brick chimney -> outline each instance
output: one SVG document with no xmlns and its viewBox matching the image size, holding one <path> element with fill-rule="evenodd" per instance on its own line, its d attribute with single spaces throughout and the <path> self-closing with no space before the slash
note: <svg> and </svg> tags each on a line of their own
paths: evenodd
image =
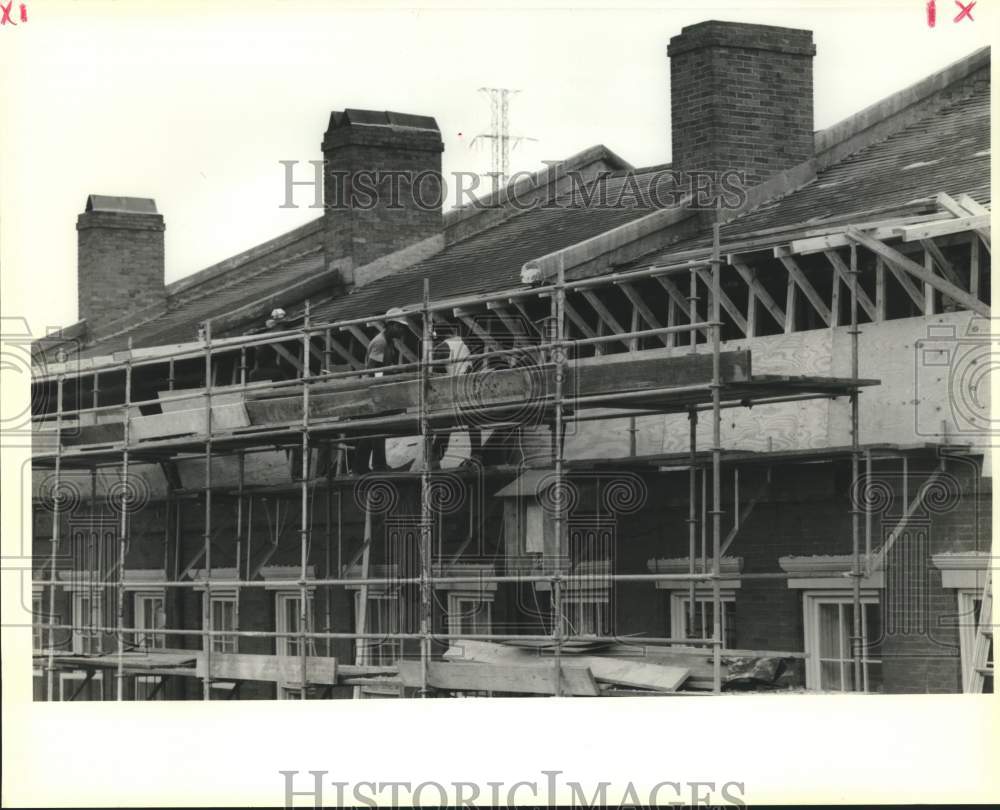
<svg viewBox="0 0 1000 810">
<path fill-rule="evenodd" d="M 136 311 L 165 302 L 164 265 L 164 223 L 153 199 L 89 195 L 84 212 L 78 216 L 78 318 L 87 320 L 91 328 L 104 324 Z"/>
<path fill-rule="evenodd" d="M 324 161 L 325 244 L 328 266 L 339 266 L 349 274 L 351 269 L 442 232 L 441 155 L 444 148 L 437 122 L 431 117 L 389 112 L 347 109 L 342 112 L 332 112 L 322 145 Z"/>
<path fill-rule="evenodd" d="M 708 21 L 683 28 L 681 33 L 671 39 L 667 52 L 671 70 L 672 168 L 679 171 L 744 172 L 747 186 L 755 185 L 784 170 L 813 157 L 813 86 L 812 63 L 815 52 L 811 31 L 771 26 L 715 21 Z"/>
</svg>

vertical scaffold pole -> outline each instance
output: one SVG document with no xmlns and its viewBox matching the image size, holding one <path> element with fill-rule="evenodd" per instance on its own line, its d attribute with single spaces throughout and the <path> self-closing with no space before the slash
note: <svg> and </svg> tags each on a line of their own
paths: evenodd
<svg viewBox="0 0 1000 810">
<path fill-rule="evenodd" d="M 553 433 L 555 510 L 553 524 L 556 550 L 555 577 L 551 587 L 554 605 L 554 668 L 554 694 L 559 697 L 562 693 L 561 662 L 561 651 L 563 632 L 562 587 L 560 576 L 563 552 L 564 519 L 568 517 L 563 511 L 567 503 L 563 477 L 564 473 L 563 454 L 563 402 L 567 355 L 567 348 L 564 342 L 565 330 L 565 274 L 564 257 L 560 254 L 556 290 L 554 298 L 554 322 L 553 327 L 555 368 L 554 381 L 554 420 Z"/>
<path fill-rule="evenodd" d="M 308 602 L 308 589 L 307 585 L 309 546 L 309 510 L 308 505 L 310 453 L 309 428 L 310 388 L 310 301 L 305 302 L 302 343 L 302 413 L 300 487 L 300 600 L 299 633 L 301 684 L 300 699 L 306 700 L 308 691 L 307 664 L 308 652 L 307 643 L 308 623 L 310 614 Z"/>
<path fill-rule="evenodd" d="M 433 439 L 430 429 L 428 414 L 428 401 L 433 338 L 429 305 L 429 280 L 425 278 L 423 284 L 421 329 L 421 342 L 419 360 L 420 371 L 419 420 L 423 452 L 421 475 L 420 562 L 420 637 L 421 684 L 419 692 L 421 698 L 427 698 L 429 694 L 428 678 L 431 653 L 431 575 L 432 528 L 430 476 L 433 448 Z"/>
<path fill-rule="evenodd" d="M 717 693 L 721 692 L 721 647 L 722 643 L 721 586 L 719 578 L 721 567 L 720 551 L 721 543 L 721 369 L 720 361 L 721 339 L 720 280 L 720 226 L 717 219 L 713 227 L 711 312 L 712 366 L 712 403 L 713 425 L 712 465 L 713 491 L 712 526 L 712 540 L 713 558 L 712 562 L 713 626 L 713 690 Z"/>
<path fill-rule="evenodd" d="M 203 700 L 211 700 L 212 663 L 211 610 L 212 593 L 211 548 L 212 514 L 212 436 L 213 432 L 212 417 L 212 366 L 211 343 L 211 320 L 206 320 L 204 332 L 204 364 L 205 386 L 204 392 L 205 414 L 205 446 L 204 467 L 205 483 L 203 540 L 205 585 L 202 607 L 202 640 L 205 669 L 202 678 Z"/>
<path fill-rule="evenodd" d="M 132 339 L 129 337 L 125 373 L 123 407 L 123 446 L 119 541 L 116 625 L 117 651 L 116 682 L 116 699 L 120 701 L 124 700 L 124 659 L 125 591 L 123 585 L 125 573 L 125 563 L 128 541 L 130 501 L 129 493 L 130 431 L 130 415 L 132 376 Z"/>
<path fill-rule="evenodd" d="M 689 508 L 688 519 L 689 551 L 688 570 L 692 577 L 689 582 L 688 593 L 689 597 L 688 612 L 688 635 L 693 635 L 696 616 L 696 585 L 693 577 L 695 570 L 697 526 L 697 472 L 696 461 L 697 439 L 697 412 L 696 408 L 691 408 L 688 415 L 689 421 Z"/>
<path fill-rule="evenodd" d="M 855 484 L 856 495 L 851 504 L 853 566 L 852 567 L 853 602 L 852 654 L 855 691 L 866 691 L 863 674 L 862 657 L 863 634 L 861 593 L 860 516 L 861 511 L 857 502 L 858 497 L 864 497 L 857 488 L 860 472 L 859 401 L 858 383 L 859 369 L 859 334 L 857 306 L 859 270 L 858 266 L 857 245 L 851 244 L 850 255 L 851 306 L 851 375 L 852 385 L 850 397 L 852 457 L 852 480 Z"/>
<path fill-rule="evenodd" d="M 53 509 L 49 579 L 54 583 L 57 578 L 56 568 L 60 542 L 61 516 L 61 440 L 64 378 L 61 373 L 57 378 L 56 391 L 57 402 L 56 419 L 56 450 L 54 466 Z M 54 701 L 55 661 L 55 598 L 56 586 L 50 583 L 48 595 L 48 653 L 46 679 L 46 693 L 48 702 Z M 41 621 L 41 617 L 32 617 L 32 621 Z"/>
</svg>

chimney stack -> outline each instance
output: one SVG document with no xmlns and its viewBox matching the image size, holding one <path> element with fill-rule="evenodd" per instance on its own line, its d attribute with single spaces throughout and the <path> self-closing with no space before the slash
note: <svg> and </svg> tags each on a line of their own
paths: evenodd
<svg viewBox="0 0 1000 810">
<path fill-rule="evenodd" d="M 78 319 L 86 319 L 92 328 L 115 320 L 139 310 L 165 303 L 166 296 L 164 280 L 164 223 L 153 199 L 89 195 L 83 212 L 78 217 Z"/>
<path fill-rule="evenodd" d="M 351 271 L 395 251 L 440 233 L 443 227 L 442 204 L 441 155 L 444 148 L 437 122 L 432 117 L 390 112 L 348 109 L 341 112 L 332 112 L 322 145 L 324 160 L 325 246 L 328 266 L 341 268 L 349 278 Z"/>
<path fill-rule="evenodd" d="M 681 33 L 671 39 L 667 52 L 671 69 L 672 167 L 676 171 L 741 172 L 748 188 L 813 157 L 813 89 L 812 62 L 815 52 L 811 31 L 779 27 L 716 21 L 708 21 L 683 28 Z"/>
</svg>

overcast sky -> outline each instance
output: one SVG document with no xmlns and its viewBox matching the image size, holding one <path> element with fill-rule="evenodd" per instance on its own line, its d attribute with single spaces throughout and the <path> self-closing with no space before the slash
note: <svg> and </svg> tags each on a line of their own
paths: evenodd
<svg viewBox="0 0 1000 810">
<path fill-rule="evenodd" d="M 489 148 L 471 148 L 472 136 L 489 128 L 489 106 L 478 87 L 503 86 L 521 90 L 511 103 L 512 132 L 535 138 L 513 151 L 512 169 L 530 169 L 601 142 L 638 167 L 670 160 L 667 43 L 683 26 L 711 18 L 812 28 L 815 38 L 815 127 L 822 128 L 988 43 L 993 21 L 983 3 L 976 4 L 973 21 L 951 22 L 958 7 L 939 1 L 937 27 L 927 28 L 923 0 L 869 4 L 662 4 L 640 9 L 608 10 L 576 1 L 573 10 L 448 9 L 442 4 L 421 9 L 290 2 L 138 3 L 27 0 L 29 22 L 0 27 L 0 66 L 3 72 L 0 166 L 0 256 L 4 315 L 26 316 L 34 334 L 76 320 L 76 219 L 89 193 L 153 197 L 166 221 L 166 281 L 171 282 L 317 216 L 303 191 L 301 210 L 283 210 L 282 160 L 317 160 L 330 110 L 348 107 L 387 109 L 435 116 L 444 135 L 444 171 L 488 171 Z"/>
</svg>

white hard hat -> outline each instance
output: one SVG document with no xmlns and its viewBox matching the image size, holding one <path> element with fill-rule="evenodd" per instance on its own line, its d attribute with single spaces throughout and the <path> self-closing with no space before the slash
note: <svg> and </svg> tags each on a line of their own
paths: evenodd
<svg viewBox="0 0 1000 810">
<path fill-rule="evenodd" d="M 523 267 L 521 273 L 521 283 L 529 285 L 535 285 L 541 283 L 543 279 L 542 272 L 539 267 Z"/>
<path fill-rule="evenodd" d="M 390 322 L 395 322 L 404 325 L 408 325 L 404 316 L 405 314 L 403 309 L 398 307 L 393 307 L 385 312 L 385 318 Z"/>
<path fill-rule="evenodd" d="M 286 316 L 286 311 L 282 308 L 276 308 L 271 311 L 270 317 L 272 320 L 277 321 L 283 320 Z"/>
</svg>

